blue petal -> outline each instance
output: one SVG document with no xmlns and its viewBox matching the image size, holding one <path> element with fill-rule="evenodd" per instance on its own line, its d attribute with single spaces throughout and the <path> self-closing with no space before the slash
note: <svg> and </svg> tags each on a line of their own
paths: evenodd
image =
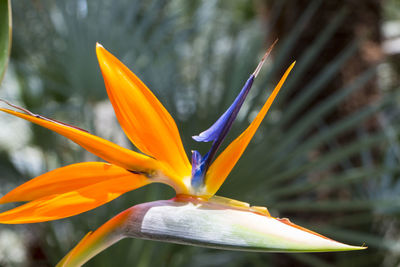
<svg viewBox="0 0 400 267">
<path fill-rule="evenodd" d="M 195 150 L 193 150 L 192 153 L 192 178 L 191 182 L 192 186 L 197 187 L 203 185 L 204 175 L 205 171 L 204 170 L 205 164 L 204 166 L 206 155 L 204 159 L 199 152 Z"/>
<path fill-rule="evenodd" d="M 210 150 L 203 158 L 197 150 L 192 151 L 192 178 L 191 182 L 192 186 L 197 187 L 203 185 L 205 174 L 209 166 L 219 147 L 226 136 L 232 125 L 253 83 L 255 76 L 252 74 L 233 103 L 223 115 L 207 130 L 198 135 L 192 138 L 197 141 L 202 142 L 214 141 Z"/>
<path fill-rule="evenodd" d="M 205 174 L 222 142 L 230 129 L 242 105 L 250 90 L 255 79 L 277 40 L 273 44 L 267 51 L 257 66 L 253 74 L 252 73 L 239 94 L 231 105 L 224 113 L 210 128 L 196 136 L 191 137 L 198 142 L 206 142 L 213 141 L 212 147 L 206 155 L 203 158 L 198 151 L 192 151 L 192 176 L 191 185 L 198 188 L 204 184 Z"/>
<path fill-rule="evenodd" d="M 251 75 L 244 86 L 239 94 L 231 105 L 219 119 L 208 129 L 204 131 L 198 135 L 192 137 L 195 141 L 199 142 L 203 142 L 216 141 L 220 137 L 224 138 L 231 127 L 233 122 L 237 115 L 254 81 L 254 75 Z"/>
<path fill-rule="evenodd" d="M 198 170 L 200 166 L 202 159 L 202 158 L 201 154 L 197 151 L 196 150 L 192 150 L 192 176 L 194 176 L 196 172 L 196 170 Z"/>
<path fill-rule="evenodd" d="M 266 52 L 253 73 L 247 81 L 239 94 L 231 105 L 221 117 L 208 129 L 204 131 L 198 135 L 192 137 L 195 141 L 200 142 L 206 142 L 213 141 L 217 143 L 221 143 L 224 138 L 231 127 L 233 122 L 237 115 L 251 87 L 255 78 L 260 71 L 265 61 L 272 50 L 277 41 L 276 39 L 274 42 Z"/>
</svg>

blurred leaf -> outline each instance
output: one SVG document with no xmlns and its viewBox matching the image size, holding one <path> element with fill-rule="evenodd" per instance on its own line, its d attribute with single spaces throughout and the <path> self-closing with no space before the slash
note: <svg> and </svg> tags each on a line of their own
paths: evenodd
<svg viewBox="0 0 400 267">
<path fill-rule="evenodd" d="M 11 0 L 0 0 L 0 83 L 4 76 L 7 66 L 9 58 L 11 46 L 11 29 L 12 25 L 11 14 Z"/>
</svg>

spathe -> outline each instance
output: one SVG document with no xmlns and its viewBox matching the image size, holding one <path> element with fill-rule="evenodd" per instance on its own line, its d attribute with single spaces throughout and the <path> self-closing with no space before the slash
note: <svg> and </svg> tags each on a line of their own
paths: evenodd
<svg viewBox="0 0 400 267">
<path fill-rule="evenodd" d="M 181 196 L 170 200 L 163 200 L 145 203 L 134 206 L 124 211 L 110 220 L 93 233 L 89 233 L 57 266 L 80 266 L 91 258 L 116 242 L 124 238 L 137 238 L 221 249 L 262 252 L 316 252 L 360 250 L 367 248 L 362 246 L 351 246 L 333 240 L 294 224 L 288 220 L 271 217 L 268 213 L 257 207 L 251 207 L 242 202 L 227 200 L 216 197 L 206 201 L 188 196 Z"/>
</svg>

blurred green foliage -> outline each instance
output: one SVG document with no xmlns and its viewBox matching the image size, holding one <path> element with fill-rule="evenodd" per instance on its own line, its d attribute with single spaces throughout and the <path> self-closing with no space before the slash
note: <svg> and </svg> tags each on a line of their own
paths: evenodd
<svg viewBox="0 0 400 267">
<path fill-rule="evenodd" d="M 326 119 L 335 109 L 377 77 L 378 64 L 357 75 L 324 99 L 318 97 L 346 65 L 360 46 L 360 40 L 352 40 L 311 78 L 294 97 L 290 97 L 302 79 L 318 61 L 348 14 L 343 10 L 334 15 L 331 23 L 324 25 L 303 54 L 290 58 L 286 57 L 298 44 L 300 34 L 308 29 L 310 18 L 318 15 L 321 1 L 310 2 L 287 36 L 281 36 L 272 58 L 260 74 L 225 144 L 237 136 L 249 123 L 264 101 L 280 75 L 286 61 L 297 60 L 297 65 L 256 136 L 218 194 L 268 207 L 274 216 L 290 217 L 292 221 L 344 242 L 359 245 L 366 243 L 368 251 L 322 254 L 266 254 L 214 250 L 140 240 L 123 240 L 90 261 L 87 266 L 285 266 L 394 266 L 400 262 L 399 230 L 400 198 L 398 134 L 399 130 L 398 85 L 388 90 L 382 89 L 378 100 L 332 122 Z M 276 36 L 269 36 L 287 1 L 273 1 L 265 23 L 260 23 L 261 3 L 244 1 L 162 1 L 87 1 L 83 0 L 45 1 L 14 1 L 14 38 L 10 71 L 17 84 L 18 94 L 12 94 L 3 88 L 0 95 L 37 113 L 77 125 L 112 141 L 129 145 L 116 122 L 108 102 L 95 54 L 95 43 L 100 42 L 119 58 L 149 86 L 176 120 L 187 152 L 193 148 L 206 152 L 209 144 L 197 144 L 190 137 L 207 128 L 230 104 L 257 63 L 264 50 L 266 40 Z M 173 196 L 173 191 L 162 185 L 152 185 L 131 192 L 104 206 L 78 216 L 57 221 L 24 226 L 0 226 L 0 231 L 7 229 L 20 232 L 26 249 L 26 266 L 53 266 L 90 230 L 94 230 L 111 217 L 134 204 Z M 0 162 L 2 193 L 34 176 L 58 167 L 81 161 L 96 160 L 94 156 L 52 132 L 32 125 L 26 133 L 15 127 L 14 132 L 29 137 L 15 149 L 1 149 Z M 376 121 L 378 129 L 370 132 L 367 121 Z M 0 258 L 0 264 L 13 265 L 12 259 Z M 342 138 L 351 135 L 350 142 L 341 142 Z"/>
<path fill-rule="evenodd" d="M 0 24 L 0 81 L 1 81 L 4 75 L 7 65 L 10 51 L 11 43 L 11 8 L 10 1 L 4 0 L 0 1 L 0 19 L 1 17 Z"/>
</svg>

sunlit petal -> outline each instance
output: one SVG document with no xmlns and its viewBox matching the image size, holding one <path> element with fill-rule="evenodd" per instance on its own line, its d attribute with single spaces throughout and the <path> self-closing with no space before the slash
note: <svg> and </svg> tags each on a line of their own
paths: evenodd
<svg viewBox="0 0 400 267">
<path fill-rule="evenodd" d="M 91 134 L 85 131 L 79 130 L 78 128 L 74 128 L 58 122 L 45 119 L 7 109 L 0 108 L 0 111 L 2 111 L 29 121 L 56 132 L 68 138 L 99 157 L 105 160 L 128 170 L 141 172 L 151 174 L 161 170 L 167 172 L 161 164 L 155 160 L 149 157 L 119 146 L 111 142 Z M 165 175 L 170 175 L 169 173 Z"/>
<path fill-rule="evenodd" d="M 144 153 L 170 165 L 177 173 L 181 177 L 190 176 L 190 164 L 182 144 L 178 129 L 172 117 L 165 108 L 143 82 L 122 63 L 115 57 L 98 44 L 96 51 L 108 94 L 115 111 L 117 117 L 123 129 L 131 141 Z"/>
<path fill-rule="evenodd" d="M 222 152 L 212 164 L 206 174 L 206 179 L 205 183 L 206 189 L 206 195 L 210 196 L 215 194 L 226 178 L 244 151 L 252 138 L 269 109 L 282 86 L 294 65 L 295 61 L 286 71 L 281 79 L 256 117 L 253 121 L 243 133 L 238 137 Z"/>
<path fill-rule="evenodd" d="M 1 198 L 0 199 L 0 204 L 11 202 L 24 201 L 31 201 L 43 197 L 56 194 L 61 194 L 77 190 L 84 187 L 112 179 L 123 177 L 131 177 L 132 180 L 136 180 L 139 176 L 128 171 L 120 167 L 111 164 L 99 162 L 87 162 L 83 163 L 74 164 L 53 170 L 37 177 L 19 186 Z"/>
<path fill-rule="evenodd" d="M 0 213 L 0 223 L 7 224 L 31 223 L 55 220 L 76 215 L 95 208 L 104 204 L 112 200 L 129 191 L 145 185 L 149 183 L 149 179 L 141 175 L 134 174 L 130 175 L 125 175 L 103 181 L 75 190 L 64 193 L 47 196 L 34 200 L 16 208 Z"/>
</svg>

